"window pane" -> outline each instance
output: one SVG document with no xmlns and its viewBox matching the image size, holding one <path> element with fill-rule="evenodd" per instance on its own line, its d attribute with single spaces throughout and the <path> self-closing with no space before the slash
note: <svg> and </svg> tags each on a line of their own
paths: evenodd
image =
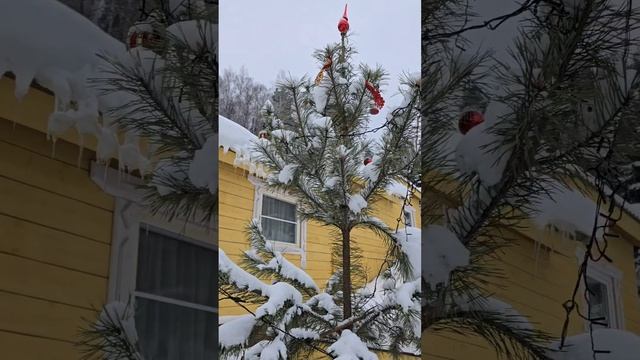
<svg viewBox="0 0 640 360">
<path fill-rule="evenodd" d="M 412 215 L 410 211 L 404 211 L 405 223 L 406 226 L 413 226 L 412 219 L 411 215 Z"/>
<path fill-rule="evenodd" d="M 209 249 L 182 241 L 147 229 L 141 229 L 139 244 L 136 289 L 139 291 L 213 307 L 217 307 L 217 271 L 216 266 L 217 258 L 214 250 Z"/>
<path fill-rule="evenodd" d="M 290 221 L 296 221 L 296 206 L 292 204 L 267 196 L 263 196 L 262 207 L 262 215 L 273 217 Z"/>
<path fill-rule="evenodd" d="M 606 323 L 610 326 L 609 312 L 607 298 L 607 289 L 606 285 L 590 278 L 588 278 L 587 281 L 588 287 L 591 292 L 589 293 L 590 311 L 590 318 L 601 318 L 600 322 Z"/>
<path fill-rule="evenodd" d="M 161 360 L 207 360 L 216 359 L 218 327 L 216 314 L 137 297 L 136 302 L 136 323 L 142 354 L 146 359 Z"/>
<path fill-rule="evenodd" d="M 289 223 L 277 220 L 262 217 L 261 223 L 264 235 L 268 240 L 285 242 L 290 243 L 296 243 L 296 224 Z"/>
</svg>

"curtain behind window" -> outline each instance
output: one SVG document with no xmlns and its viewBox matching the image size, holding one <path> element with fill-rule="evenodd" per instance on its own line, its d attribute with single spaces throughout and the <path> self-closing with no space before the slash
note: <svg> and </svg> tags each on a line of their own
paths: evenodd
<svg viewBox="0 0 640 360">
<path fill-rule="evenodd" d="M 183 241 L 146 229 L 141 229 L 140 233 L 136 290 L 136 324 L 143 353 L 146 359 L 155 360 L 208 360 L 216 358 L 217 344 L 217 314 L 172 303 L 168 300 L 143 298 L 145 293 L 213 308 L 217 307 L 217 279 L 215 251 Z"/>
<path fill-rule="evenodd" d="M 296 243 L 296 233 L 297 227 L 296 220 L 296 206 L 292 204 L 267 196 L 263 196 L 262 205 L 262 216 L 261 223 L 264 234 L 267 239 L 277 241 L 292 243 Z"/>
</svg>

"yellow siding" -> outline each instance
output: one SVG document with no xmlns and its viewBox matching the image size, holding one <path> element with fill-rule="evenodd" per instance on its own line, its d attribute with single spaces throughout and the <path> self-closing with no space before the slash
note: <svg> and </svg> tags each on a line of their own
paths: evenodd
<svg viewBox="0 0 640 360">
<path fill-rule="evenodd" d="M 60 138 L 56 144 L 55 158 L 52 158 L 52 143 L 46 140 L 47 117 L 52 108 L 52 96 L 33 88 L 21 102 L 14 100 L 12 80 L 0 80 L 0 310 L 0 348 L 7 359 L 40 359 L 65 360 L 79 358 L 78 350 L 71 344 L 78 339 L 78 329 L 85 324 L 83 320 L 95 317 L 93 309 L 102 306 L 106 297 L 113 209 L 113 200 L 96 186 L 89 177 L 89 161 L 93 156 L 92 150 L 85 150 L 78 162 L 79 147 Z M 75 142 L 75 135 L 65 137 Z"/>
<path fill-rule="evenodd" d="M 233 166 L 233 152 L 225 153 L 221 152 L 219 166 L 219 245 L 233 260 L 238 260 L 243 251 L 248 250 L 249 246 L 245 232 L 246 227 L 253 217 L 254 193 L 255 189 L 247 177 L 247 172 L 242 168 Z M 316 222 L 309 222 L 307 226 L 306 239 L 307 248 L 306 255 L 306 270 L 322 289 L 331 274 L 330 263 L 331 259 L 330 248 L 332 240 L 328 228 L 322 226 Z M 385 256 L 386 247 L 381 239 L 377 237 L 370 231 L 355 230 L 352 237 L 361 249 L 369 278 L 375 276 Z M 389 199 L 373 205 L 377 216 L 390 226 L 395 228 L 396 220 L 400 215 L 402 202 L 398 199 Z M 221 316 L 243 314 L 244 310 L 229 300 L 224 300 L 219 303 Z M 300 256 L 288 254 L 287 258 L 300 267 Z M 419 199 L 413 199 L 414 208 L 418 209 Z M 420 221 L 420 213 L 416 211 L 416 223 Z M 387 359 L 389 354 L 382 354 L 381 359 Z"/>
<path fill-rule="evenodd" d="M 527 316 L 536 327 L 556 336 L 560 335 L 564 319 L 563 303 L 570 298 L 577 275 L 578 259 L 576 255 L 577 244 L 556 233 L 539 231 L 528 228 L 522 233 L 512 232 L 508 235 L 515 238 L 513 245 L 505 249 L 493 264 L 504 271 L 505 279 L 498 282 L 504 288 L 494 287 L 493 291 L 496 297 L 509 303 L 522 314 Z M 434 333 L 427 331 L 422 336 L 423 359 L 447 359 L 456 360 L 477 359 L 481 360 L 496 359 L 495 351 L 482 339 L 469 336 L 457 336 L 449 332 Z M 640 334 L 640 301 L 636 293 L 636 289 L 632 255 L 633 243 L 637 239 L 623 238 L 612 241 L 607 252 L 616 267 L 623 272 L 622 283 L 622 299 L 626 330 Z M 586 331 L 584 321 L 574 315 L 571 319 L 569 330 L 570 335 Z M 542 240 L 546 246 L 539 247 L 532 239 Z"/>
</svg>

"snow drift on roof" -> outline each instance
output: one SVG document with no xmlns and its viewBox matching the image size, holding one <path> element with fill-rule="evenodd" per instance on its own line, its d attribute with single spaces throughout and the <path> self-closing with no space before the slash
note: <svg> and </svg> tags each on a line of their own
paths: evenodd
<svg viewBox="0 0 640 360">
<path fill-rule="evenodd" d="M 62 100 L 79 99 L 87 97 L 86 80 L 96 69 L 100 61 L 96 54 L 105 53 L 118 57 L 126 53 L 125 45 L 104 32 L 89 20 L 61 3 L 53 0 L 23 0 L 19 1 L 3 1 L 5 11 L 0 11 L 0 45 L 2 52 L 0 59 L 0 76 L 8 70 L 16 76 L 16 95 L 19 99 L 28 92 L 31 83 L 34 79 L 41 85 L 51 90 Z"/>
</svg>

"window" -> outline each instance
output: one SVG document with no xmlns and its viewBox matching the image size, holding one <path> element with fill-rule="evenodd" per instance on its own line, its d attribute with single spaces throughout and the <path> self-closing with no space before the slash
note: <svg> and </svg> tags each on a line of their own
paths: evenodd
<svg viewBox="0 0 640 360">
<path fill-rule="evenodd" d="M 588 267 L 586 280 L 589 291 L 587 294 L 590 306 L 589 313 L 589 318 L 597 321 L 592 325 L 596 328 L 601 327 L 623 329 L 623 317 L 620 287 L 621 274 L 618 270 L 611 266 L 604 266 L 610 264 L 605 264 L 590 262 Z M 585 327 L 589 327 L 589 322 L 587 322 Z M 585 302 L 585 313 L 587 308 Z"/>
<path fill-rule="evenodd" d="M 94 182 L 115 199 L 108 296 L 107 301 L 133 302 L 140 347 L 145 358 L 157 360 L 182 359 L 208 360 L 216 358 L 218 325 L 217 316 L 217 246 L 212 228 L 207 224 L 195 223 L 181 219 L 168 223 L 164 219 L 153 216 L 142 203 L 143 195 L 138 188 L 141 182 L 132 177 L 121 179 L 115 170 L 92 163 L 91 176 Z"/>
<path fill-rule="evenodd" d="M 285 192 L 267 189 L 263 180 L 249 175 L 248 179 L 255 187 L 253 210 L 253 218 L 259 220 L 265 237 L 272 242 L 271 244 L 275 250 L 288 254 L 296 254 L 300 256 L 300 265 L 303 270 L 306 266 L 306 221 L 301 220 L 298 215 L 297 200 L 295 197 L 289 195 Z"/>
<path fill-rule="evenodd" d="M 589 318 L 597 322 L 599 324 L 594 324 L 595 327 L 610 327 L 612 320 L 608 295 L 610 291 L 607 287 L 607 285 L 590 277 L 587 277 L 587 286 L 589 290 L 587 294 L 589 301 Z"/>
<path fill-rule="evenodd" d="M 406 227 L 411 227 L 415 226 L 414 223 L 414 216 L 413 209 L 408 207 L 404 207 L 403 211 L 404 215 L 404 222 Z"/>
<path fill-rule="evenodd" d="M 217 349 L 217 272 L 215 266 L 217 260 L 215 250 L 197 242 L 163 231 L 142 226 L 139 235 L 135 292 L 136 326 L 139 334 L 141 350 L 145 358 L 161 360 L 167 359 L 189 359 L 202 360 L 215 358 Z"/>
<path fill-rule="evenodd" d="M 261 223 L 263 232 L 267 240 L 276 241 L 293 244 L 297 244 L 298 225 L 296 211 L 296 204 L 288 202 L 264 194 L 262 198 Z"/>
</svg>

